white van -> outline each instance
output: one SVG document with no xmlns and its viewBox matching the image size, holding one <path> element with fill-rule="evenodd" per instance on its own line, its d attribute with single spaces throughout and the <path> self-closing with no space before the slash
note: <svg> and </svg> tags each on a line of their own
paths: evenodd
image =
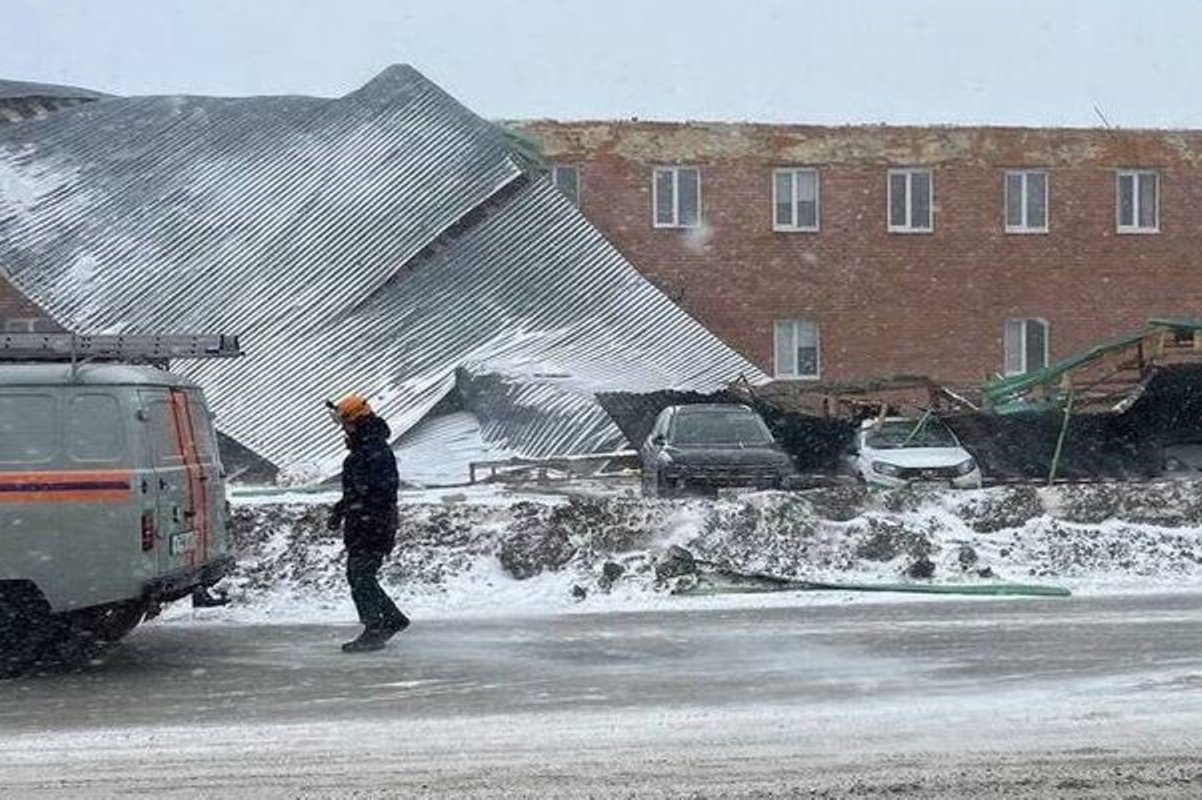
<svg viewBox="0 0 1202 800">
<path fill-rule="evenodd" d="M 101 337 L 84 342 L 74 337 L 68 363 L 51 357 L 59 351 L 19 359 L 27 340 L 51 341 L 35 335 L 6 336 L 0 341 L 0 675 L 18 673 L 45 654 L 56 658 L 90 655 L 98 645 L 118 639 L 163 604 L 218 582 L 232 566 L 226 535 L 226 492 L 213 424 L 201 389 L 188 380 L 156 367 L 119 362 L 79 362 L 89 351 L 133 359 L 136 353 L 158 353 L 161 360 L 169 337 L 124 337 L 119 343 L 106 345 Z M 170 337 L 170 340 L 193 339 L 198 354 L 237 355 L 236 340 L 224 336 L 220 348 L 207 347 L 200 337 Z"/>
</svg>

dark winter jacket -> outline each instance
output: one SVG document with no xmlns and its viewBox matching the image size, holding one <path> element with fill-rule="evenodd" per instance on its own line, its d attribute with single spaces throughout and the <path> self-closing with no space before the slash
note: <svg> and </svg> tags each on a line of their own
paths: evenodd
<svg viewBox="0 0 1202 800">
<path fill-rule="evenodd" d="M 348 550 L 357 551 L 389 552 L 394 547 L 397 527 L 397 494 L 399 482 L 395 457 L 389 444 L 390 429 L 384 420 L 374 415 L 361 422 L 347 438 L 347 445 L 350 451 L 343 464 L 342 475 L 342 499 L 333 507 L 334 514 L 343 520 L 344 541 Z"/>
</svg>

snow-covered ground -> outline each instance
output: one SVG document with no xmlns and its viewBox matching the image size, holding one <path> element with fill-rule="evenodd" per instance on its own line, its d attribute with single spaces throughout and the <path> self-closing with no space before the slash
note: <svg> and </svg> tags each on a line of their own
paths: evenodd
<svg viewBox="0 0 1202 800">
<path fill-rule="evenodd" d="M 1037 583 L 1064 586 L 1079 594 L 1191 590 L 1202 580 L 1202 484 L 1174 483 L 995 488 L 976 491 L 869 491 L 853 486 L 715 500 L 649 501 L 636 497 L 633 484 L 545 492 L 490 486 L 402 493 L 399 545 L 383 571 L 383 583 L 407 611 L 423 618 L 660 609 L 902 601 L 910 596 L 832 592 L 704 596 L 672 595 L 683 579 L 657 577 L 656 566 L 670 546 L 684 547 L 698 559 L 738 571 L 830 582 Z M 337 494 L 243 490 L 232 491 L 237 572 L 226 583 L 235 602 L 225 609 L 195 611 L 178 603 L 168 618 L 201 622 L 340 622 L 354 619 L 342 572 L 344 562 L 340 539 L 324 528 L 325 508 Z"/>
</svg>

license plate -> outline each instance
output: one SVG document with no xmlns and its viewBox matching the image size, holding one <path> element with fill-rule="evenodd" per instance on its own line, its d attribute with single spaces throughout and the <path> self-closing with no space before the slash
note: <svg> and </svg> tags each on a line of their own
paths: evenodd
<svg viewBox="0 0 1202 800">
<path fill-rule="evenodd" d="M 169 542 L 169 551 L 171 555 L 178 555 L 189 552 L 195 549 L 197 540 L 195 532 L 185 532 L 172 535 Z"/>
</svg>

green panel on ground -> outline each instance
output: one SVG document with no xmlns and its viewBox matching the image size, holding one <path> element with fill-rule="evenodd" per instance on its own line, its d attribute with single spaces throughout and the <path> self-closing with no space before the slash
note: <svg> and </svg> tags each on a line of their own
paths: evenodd
<svg viewBox="0 0 1202 800">
<path fill-rule="evenodd" d="M 1064 597 L 1072 596 L 1067 588 L 1051 585 L 1009 583 L 951 584 L 939 584 L 919 581 L 886 583 L 826 582 L 792 580 L 770 575 L 724 571 L 716 573 L 702 574 L 696 584 L 679 587 L 674 594 L 711 594 L 801 591 L 830 591 L 883 592 L 946 595 Z"/>
</svg>

